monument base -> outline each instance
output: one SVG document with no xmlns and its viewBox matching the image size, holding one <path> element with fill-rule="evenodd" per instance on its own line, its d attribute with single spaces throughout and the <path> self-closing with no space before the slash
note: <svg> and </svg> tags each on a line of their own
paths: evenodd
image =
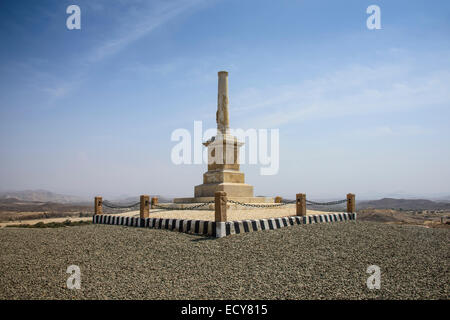
<svg viewBox="0 0 450 320">
<path fill-rule="evenodd" d="M 253 197 L 253 186 L 244 183 L 222 182 L 216 183 L 208 183 L 195 186 L 194 191 L 194 197 L 214 197 L 216 191 L 222 191 L 226 192 L 228 197 Z"/>
<path fill-rule="evenodd" d="M 244 203 L 274 203 L 274 198 L 270 197 L 228 197 L 227 196 L 228 200 L 232 200 Z M 188 198 L 177 198 L 173 199 L 173 203 L 183 204 L 194 203 L 203 203 L 207 202 L 216 200 L 215 199 L 214 197 L 190 197 Z"/>
</svg>

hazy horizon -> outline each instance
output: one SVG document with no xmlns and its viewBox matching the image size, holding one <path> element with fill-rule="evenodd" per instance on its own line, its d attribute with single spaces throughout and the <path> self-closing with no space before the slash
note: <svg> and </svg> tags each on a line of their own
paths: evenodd
<svg viewBox="0 0 450 320">
<path fill-rule="evenodd" d="M 230 127 L 280 129 L 280 163 L 278 175 L 260 176 L 260 165 L 241 165 L 247 183 L 253 185 L 255 195 L 293 197 L 300 191 L 315 199 L 342 198 L 351 191 L 360 199 L 376 199 L 385 195 L 450 196 L 450 44 L 449 2 L 405 1 L 328 1 L 319 3 L 312 1 L 214 1 L 193 0 L 159 1 L 76 1 L 81 9 L 81 30 L 68 30 L 66 8 L 73 2 L 48 0 L 28 2 L 7 0 L 0 3 L 0 33 L 3 45 L 0 49 L 0 144 L 1 150 L 0 191 L 41 189 L 56 193 L 86 197 L 101 195 L 111 197 L 158 194 L 170 197 L 193 197 L 195 185 L 201 184 L 206 165 L 176 165 L 171 162 L 171 133 L 178 128 L 193 130 L 194 121 L 203 121 L 204 128 L 214 128 L 217 103 L 217 71 L 229 71 Z M 366 8 L 373 3 L 381 7 L 381 30 L 368 30 Z"/>
<path fill-rule="evenodd" d="M 416 194 L 392 193 L 388 193 L 386 194 L 358 194 L 357 201 L 377 200 L 385 198 L 403 199 L 412 200 L 417 199 L 437 201 L 450 201 L 450 194 L 446 193 L 436 194 L 424 194 L 420 195 Z M 92 194 L 64 194 L 50 190 L 40 189 L 14 190 L 0 189 L 0 195 L 8 194 L 32 192 L 49 192 L 56 195 L 76 197 L 80 201 L 92 201 Z M 110 200 L 125 200 L 128 198 L 139 198 L 140 194 L 125 194 L 127 193 L 119 194 L 110 193 L 108 194 L 95 194 Z M 315 198 L 308 194 L 308 198 L 312 200 L 335 200 L 344 196 L 324 197 Z M 154 193 L 149 196 L 160 196 L 166 198 L 182 197 L 183 195 L 168 196 L 164 194 L 158 194 Z M 296 195 L 290 194 L 281 195 L 285 199 L 294 199 Z M 272 195 L 256 195 L 259 196 L 279 196 L 280 194 Z"/>
</svg>

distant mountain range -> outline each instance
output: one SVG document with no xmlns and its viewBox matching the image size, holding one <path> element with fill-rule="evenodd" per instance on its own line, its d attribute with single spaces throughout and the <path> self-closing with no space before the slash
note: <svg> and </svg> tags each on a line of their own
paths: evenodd
<svg viewBox="0 0 450 320">
<path fill-rule="evenodd" d="M 387 198 L 381 198 L 383 199 L 375 200 L 357 201 L 357 209 L 366 209 L 370 208 L 377 209 L 393 209 L 416 210 L 450 210 L 450 202 L 446 199 L 435 201 L 424 199 L 409 199 Z M 8 203 L 8 201 L 16 202 L 18 200 L 28 202 L 41 202 L 46 203 L 50 202 L 64 204 L 90 204 L 93 199 L 89 199 L 82 197 L 55 193 L 45 190 L 26 190 L 22 191 L 16 191 L 0 192 L 0 201 L 3 203 Z M 131 203 L 139 201 L 139 196 L 131 197 L 123 196 L 121 197 L 103 199 L 118 203 Z M 160 202 L 171 202 L 172 198 L 162 196 L 158 196 Z"/>
<path fill-rule="evenodd" d="M 22 201 L 27 202 L 35 202 L 48 203 L 48 202 L 64 204 L 83 204 L 90 203 L 94 200 L 83 197 L 54 193 L 46 190 L 24 190 L 22 191 L 14 191 L 0 192 L 0 201 L 3 203 Z M 139 196 L 131 197 L 125 196 L 114 198 L 107 198 L 103 200 L 110 200 L 111 202 L 122 203 L 130 203 L 139 201 Z M 171 202 L 172 198 L 165 197 L 157 195 L 151 195 L 159 197 L 159 202 Z"/>
<path fill-rule="evenodd" d="M 128 204 L 140 201 L 140 196 L 137 196 L 133 197 L 121 197 L 117 198 L 107 199 L 105 200 L 110 200 L 119 204 Z M 159 195 L 150 195 L 150 197 L 157 197 L 159 203 L 163 203 L 172 202 L 174 198 L 170 198 Z"/>
<path fill-rule="evenodd" d="M 386 198 L 382 198 L 384 199 L 377 200 L 361 201 L 357 202 L 357 209 L 366 209 L 370 208 L 375 209 L 392 209 L 415 210 L 450 210 L 450 202 L 440 202 L 423 199 L 404 199 Z"/>
<path fill-rule="evenodd" d="M 43 202 L 66 203 L 79 203 L 86 202 L 88 199 L 76 196 L 66 195 L 54 193 L 46 190 L 26 190 L 22 191 L 14 191 L 0 192 L 0 200 L 14 199 L 23 201 L 36 202 Z"/>
</svg>

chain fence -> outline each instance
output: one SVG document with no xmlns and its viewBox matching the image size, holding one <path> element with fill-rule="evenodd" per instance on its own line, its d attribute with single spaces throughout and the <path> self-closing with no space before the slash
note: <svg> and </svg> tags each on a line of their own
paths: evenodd
<svg viewBox="0 0 450 320">
<path fill-rule="evenodd" d="M 282 200 L 282 202 L 281 203 L 273 204 L 269 204 L 265 203 L 259 204 L 243 203 L 238 201 L 232 200 L 228 200 L 229 203 L 237 204 L 238 205 L 247 207 L 260 208 L 282 207 L 291 204 L 295 204 L 297 200 L 291 200 L 285 199 L 287 200 Z M 315 201 L 307 200 L 306 201 L 307 204 L 324 206 L 328 206 L 342 204 L 347 202 L 347 199 L 342 199 L 344 200 L 340 200 L 325 202 L 319 202 Z"/>
<path fill-rule="evenodd" d="M 347 202 L 347 199 L 343 199 L 343 200 L 332 201 L 328 202 L 318 202 L 307 200 L 306 201 L 307 204 L 316 205 L 324 205 L 322 206 L 335 205 L 342 204 Z"/>
<path fill-rule="evenodd" d="M 290 200 L 288 199 L 284 200 L 280 203 L 270 204 L 272 203 L 247 203 L 241 202 L 234 200 L 228 199 L 227 202 L 233 204 L 243 207 L 264 209 L 277 208 L 289 205 L 290 204 L 295 204 L 297 200 Z M 196 210 L 212 204 L 216 202 L 213 200 L 206 202 L 200 203 L 196 205 L 183 207 L 173 207 L 154 204 L 150 205 L 152 209 L 175 210 Z M 111 209 L 136 209 L 140 204 L 140 202 L 125 205 L 119 204 L 115 204 L 107 200 L 104 200 L 103 203 L 104 206 Z M 330 206 L 342 204 L 347 203 L 347 198 L 342 200 L 333 201 L 325 202 L 321 202 L 306 200 L 306 203 L 311 205 L 318 206 Z"/>
<path fill-rule="evenodd" d="M 162 206 L 157 204 L 153 204 L 152 207 L 153 208 L 168 210 L 195 210 L 199 208 L 201 208 L 210 204 L 211 204 L 215 202 L 214 200 L 212 201 L 201 203 L 197 205 L 185 207 L 184 208 L 170 207 Z"/>
<path fill-rule="evenodd" d="M 135 203 L 126 205 L 114 204 L 107 200 L 104 200 L 103 203 L 104 206 L 111 209 L 129 209 L 134 208 L 140 205 L 140 202 Z"/>
<path fill-rule="evenodd" d="M 272 204 L 263 203 L 257 204 L 247 203 L 243 203 L 238 201 L 232 200 L 227 200 L 228 203 L 231 203 L 245 207 L 258 208 L 267 208 L 280 207 L 285 206 L 292 203 L 295 203 L 295 201 L 293 202 L 287 202 Z"/>
</svg>

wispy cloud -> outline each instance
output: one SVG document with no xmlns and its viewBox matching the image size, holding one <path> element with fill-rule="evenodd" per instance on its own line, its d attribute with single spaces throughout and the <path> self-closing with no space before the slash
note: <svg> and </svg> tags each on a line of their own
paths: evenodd
<svg viewBox="0 0 450 320">
<path fill-rule="evenodd" d="M 120 32 L 114 36 L 108 39 L 92 50 L 87 57 L 87 61 L 91 63 L 101 60 L 118 52 L 132 43 L 140 39 L 159 27 L 183 13 L 200 5 L 206 1 L 202 0 L 177 0 L 175 1 L 169 1 L 157 2 L 157 5 L 150 5 L 151 2 L 146 2 L 138 1 L 139 7 L 139 11 L 132 10 L 124 15 L 126 15 L 121 21 Z"/>
<path fill-rule="evenodd" d="M 346 131 L 345 135 L 353 137 L 357 136 L 363 139 L 368 137 L 373 138 L 379 138 L 402 137 L 410 137 L 415 136 L 426 135 L 432 133 L 431 129 L 416 125 L 382 125 L 378 126 L 372 126 L 364 128 L 359 128 L 354 130 Z"/>
<path fill-rule="evenodd" d="M 41 89 L 45 92 L 48 93 L 51 97 L 55 98 L 59 98 L 64 96 L 74 87 L 63 85 L 62 86 L 48 87 Z"/>
<path fill-rule="evenodd" d="M 97 1 L 93 3 L 89 1 L 82 4 L 92 10 L 93 14 L 102 15 L 110 9 L 117 13 L 114 17 L 114 26 L 108 32 L 106 37 L 99 36 L 100 40 L 92 47 L 87 49 L 85 55 L 78 55 L 75 60 L 69 61 L 66 64 L 72 66 L 70 75 L 50 74 L 47 69 L 42 69 L 42 65 L 30 62 L 26 69 L 30 70 L 28 79 L 33 82 L 41 88 L 40 90 L 48 94 L 50 103 L 68 95 L 78 88 L 89 76 L 94 65 L 103 61 L 117 54 L 132 44 L 148 35 L 156 29 L 181 15 L 198 8 L 207 1 L 203 0 L 187 0 L 153 1 L 130 0 L 113 3 L 109 1 Z M 119 7 L 111 9 L 114 5 L 118 5 Z M 52 81 L 48 81 L 51 77 Z"/>
<path fill-rule="evenodd" d="M 259 88 L 249 88 L 243 91 L 233 99 L 233 114 L 245 116 L 252 113 L 252 125 L 256 126 L 275 127 L 288 123 L 305 121 L 311 119 L 341 117 L 351 115 L 361 115 L 381 113 L 394 111 L 407 111 L 416 108 L 431 108 L 437 105 L 450 104 L 450 91 L 447 86 L 450 81 L 450 71 L 432 71 L 425 74 L 416 74 L 411 66 L 399 66 L 387 65 L 376 67 L 366 67 L 357 65 L 348 67 L 315 79 L 296 84 L 275 87 Z M 260 115 L 255 117 L 255 111 Z"/>
</svg>

